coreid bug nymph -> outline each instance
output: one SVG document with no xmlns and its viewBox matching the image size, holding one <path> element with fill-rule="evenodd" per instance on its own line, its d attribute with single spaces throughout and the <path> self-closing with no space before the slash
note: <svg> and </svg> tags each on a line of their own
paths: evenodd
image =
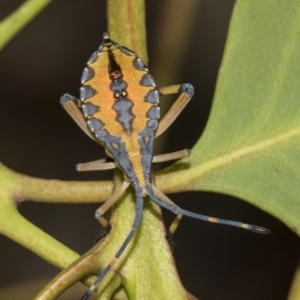
<svg viewBox="0 0 300 300">
<path fill-rule="evenodd" d="M 259 233 L 269 233 L 268 229 L 239 222 L 220 219 L 191 212 L 180 208 L 151 183 L 152 163 L 163 162 L 189 156 L 190 150 L 184 150 L 168 154 L 153 156 L 153 148 L 154 138 L 163 133 L 173 122 L 191 99 L 194 93 L 192 85 L 188 84 L 173 85 L 168 87 L 157 89 L 154 81 L 143 61 L 131 50 L 112 41 L 106 32 L 104 34 L 103 41 L 98 50 L 92 54 L 83 73 L 81 81 L 80 100 L 66 93 L 61 99 L 61 104 L 86 134 L 91 138 L 105 147 L 106 153 L 115 162 L 109 162 L 104 159 L 77 165 L 78 171 L 103 170 L 118 168 L 124 173 L 124 183 L 96 212 L 96 217 L 108 232 L 110 225 L 103 215 L 120 197 L 130 184 L 133 188 L 136 198 L 136 207 L 135 218 L 127 237 L 109 264 L 102 271 L 94 283 L 85 294 L 82 299 L 87 299 L 92 292 L 119 258 L 133 237 L 142 217 L 144 197 L 148 196 L 155 203 L 169 210 L 177 215 L 169 230 L 169 235 L 173 234 L 177 227 L 180 220 L 183 215 L 206 221 L 239 227 Z M 160 116 L 159 99 L 160 95 L 174 94 L 180 93 L 179 97 L 165 116 L 159 121 Z"/>
</svg>

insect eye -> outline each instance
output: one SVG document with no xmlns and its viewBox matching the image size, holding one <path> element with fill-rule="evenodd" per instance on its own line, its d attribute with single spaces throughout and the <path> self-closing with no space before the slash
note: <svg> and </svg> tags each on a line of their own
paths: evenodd
<svg viewBox="0 0 300 300">
<path fill-rule="evenodd" d="M 122 97 L 126 97 L 127 96 L 127 92 L 126 91 L 122 91 Z"/>
<path fill-rule="evenodd" d="M 114 95 L 115 98 L 120 98 L 120 93 L 119 92 L 115 92 Z"/>
</svg>

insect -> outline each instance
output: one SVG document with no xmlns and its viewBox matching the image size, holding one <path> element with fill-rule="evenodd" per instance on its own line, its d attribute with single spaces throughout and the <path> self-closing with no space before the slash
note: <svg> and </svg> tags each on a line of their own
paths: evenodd
<svg viewBox="0 0 300 300">
<path fill-rule="evenodd" d="M 103 215 L 119 198 L 130 185 L 133 187 L 136 199 L 136 208 L 135 217 L 131 229 L 123 243 L 111 261 L 101 272 L 93 284 L 83 296 L 82 300 L 87 299 L 103 278 L 117 261 L 134 235 L 139 225 L 142 216 L 144 197 L 148 196 L 155 203 L 173 212 L 177 216 L 169 228 L 169 237 L 174 233 L 183 215 L 206 221 L 239 227 L 259 233 L 270 233 L 267 229 L 258 226 L 206 216 L 182 209 L 174 203 L 151 183 L 151 177 L 152 163 L 162 162 L 181 158 L 190 155 L 190 150 L 184 150 L 162 155 L 153 156 L 153 147 L 154 139 L 165 131 L 174 121 L 194 95 L 192 84 L 183 84 L 157 89 L 154 81 L 143 61 L 131 50 L 112 41 L 108 34 L 104 33 L 102 43 L 97 51 L 93 53 L 89 60 L 81 78 L 80 100 L 66 93 L 61 99 L 61 104 L 86 134 L 91 138 L 105 147 L 106 154 L 113 162 L 104 159 L 87 163 L 80 164 L 76 167 L 79 171 L 102 170 L 117 168 L 121 169 L 124 175 L 124 183 L 96 212 L 96 217 L 103 226 L 109 231 L 110 225 Z M 159 123 L 160 116 L 159 99 L 160 95 L 174 94 L 179 92 L 180 96 Z"/>
</svg>

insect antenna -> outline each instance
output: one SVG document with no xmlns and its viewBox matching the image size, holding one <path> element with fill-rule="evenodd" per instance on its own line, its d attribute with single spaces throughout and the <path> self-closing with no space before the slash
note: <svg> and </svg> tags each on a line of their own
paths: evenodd
<svg viewBox="0 0 300 300">
<path fill-rule="evenodd" d="M 181 208 L 166 201 L 162 200 L 163 198 L 168 199 L 166 195 L 165 195 L 159 190 L 154 186 L 153 187 L 154 192 L 149 195 L 150 199 L 157 204 L 172 212 L 176 214 L 180 214 L 193 218 L 214 223 L 222 224 L 241 228 L 249 230 L 257 233 L 266 234 L 270 234 L 271 232 L 267 229 L 266 228 L 255 225 L 248 224 L 236 221 L 229 220 L 217 218 L 213 217 L 192 212 Z"/>
<path fill-rule="evenodd" d="M 140 223 L 143 209 L 144 199 L 140 197 L 137 198 L 135 217 L 130 231 L 125 240 L 109 264 L 104 268 L 100 274 L 96 279 L 92 285 L 86 292 L 81 299 L 81 300 L 85 300 L 89 298 L 89 297 L 104 277 L 113 266 L 118 260 L 132 239 Z"/>
</svg>

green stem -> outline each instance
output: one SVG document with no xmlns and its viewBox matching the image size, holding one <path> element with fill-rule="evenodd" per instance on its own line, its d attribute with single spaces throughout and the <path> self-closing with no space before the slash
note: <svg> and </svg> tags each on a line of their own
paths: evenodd
<svg viewBox="0 0 300 300">
<path fill-rule="evenodd" d="M 118 42 L 121 46 L 122 45 L 126 46 L 134 51 L 147 63 L 148 59 L 146 45 L 145 13 L 145 7 L 144 0 L 107 0 L 107 7 L 108 29 L 111 38 Z"/>
<path fill-rule="evenodd" d="M 99 203 L 103 202 L 111 195 L 113 186 L 111 181 L 92 181 L 88 182 L 68 181 L 41 179 L 17 173 L 9 169 L 0 163 L 0 186 L 1 190 L 6 192 L 13 203 L 18 204 L 26 200 L 51 203 Z"/>
<path fill-rule="evenodd" d="M 53 0 L 27 0 L 15 11 L 0 23 L 0 50 L 2 50 L 9 41 L 28 23 L 47 5 Z"/>
<path fill-rule="evenodd" d="M 27 220 L 21 215 L 18 212 L 15 207 L 0 194 L 0 217 L 1 221 L 0 226 L 0 233 L 8 237 L 42 258 L 51 264 L 61 269 L 65 268 L 80 256 L 79 255 L 34 225 Z"/>
<path fill-rule="evenodd" d="M 65 290 L 75 283 L 83 278 L 85 278 L 91 274 L 95 274 L 99 272 L 104 266 L 102 261 L 103 251 L 105 254 L 106 244 L 111 240 L 109 239 L 115 240 L 115 235 L 109 234 L 106 238 L 102 240 L 81 257 L 80 257 L 61 272 L 46 285 L 33 300 L 48 300 L 55 299 L 61 295 Z M 114 292 L 116 290 L 120 287 L 121 283 L 121 277 L 118 273 L 112 272 L 106 276 L 110 277 L 109 284 L 109 288 L 105 289 L 105 290 L 101 297 L 102 300 L 109 300 Z M 123 180 L 122 176 L 120 172 L 116 172 L 119 179 L 114 179 L 117 183 Z M 90 286 L 94 283 L 90 282 Z"/>
</svg>

